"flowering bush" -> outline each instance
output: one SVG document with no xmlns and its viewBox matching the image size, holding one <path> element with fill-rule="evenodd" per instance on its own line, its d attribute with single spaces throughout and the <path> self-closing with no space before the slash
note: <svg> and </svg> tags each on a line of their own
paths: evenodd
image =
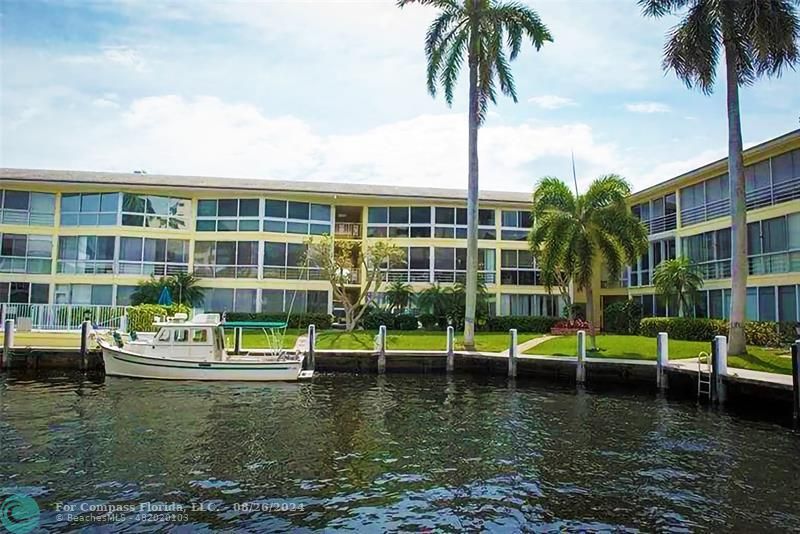
<svg viewBox="0 0 800 534">
<path fill-rule="evenodd" d="M 574 334 L 578 331 L 583 330 L 590 334 L 594 332 L 594 327 L 588 321 L 578 318 L 576 319 L 571 319 L 559 321 L 551 329 L 551 334 L 558 335 Z"/>
</svg>

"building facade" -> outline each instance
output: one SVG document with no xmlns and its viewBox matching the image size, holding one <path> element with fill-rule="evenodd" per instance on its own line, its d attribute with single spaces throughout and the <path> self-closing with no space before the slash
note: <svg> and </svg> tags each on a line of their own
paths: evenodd
<svg viewBox="0 0 800 534">
<path fill-rule="evenodd" d="M 695 314 L 701 317 L 728 318 L 730 306 L 731 245 L 730 188 L 726 160 L 720 160 L 636 193 L 630 198 L 631 210 L 647 225 L 649 236 L 649 251 L 618 280 L 603 279 L 599 305 L 605 306 L 613 301 L 631 297 L 641 302 L 646 316 L 677 315 L 677 305 L 655 295 L 652 284 L 653 270 L 664 259 L 686 256 L 698 265 L 706 281 L 695 306 Z M 750 320 L 800 321 L 800 156 L 800 129 L 748 149 L 744 153 L 747 213 L 748 267 L 747 314 Z"/>
<path fill-rule="evenodd" d="M 104 173 L 3 169 L 0 175 L 0 303 L 127 305 L 138 282 L 149 277 L 192 271 L 206 288 L 204 308 L 217 311 L 280 312 L 292 307 L 295 312 L 336 312 L 329 284 L 313 266 L 302 266 L 308 237 L 331 234 L 337 242 L 356 239 L 364 246 L 373 240 L 388 239 L 404 250 L 406 262 L 391 266 L 387 282 L 406 281 L 417 291 L 437 282 L 445 285 L 464 280 L 466 271 L 466 196 L 462 191 L 436 189 Z M 479 228 L 480 275 L 489 293 L 490 314 L 560 314 L 559 298 L 544 291 L 525 239 L 531 224 L 527 194 L 484 192 L 480 199 Z M 363 283 L 364 273 L 350 273 L 354 288 Z"/>
<path fill-rule="evenodd" d="M 127 305 L 136 283 L 149 277 L 192 271 L 206 289 L 206 310 L 282 312 L 292 305 L 295 312 L 336 312 L 329 283 L 312 267 L 302 266 L 306 238 L 329 233 L 336 241 L 357 240 L 364 245 L 375 239 L 388 239 L 404 250 L 406 261 L 391 268 L 387 280 L 408 282 L 418 292 L 433 283 L 450 284 L 463 280 L 466 272 L 466 197 L 463 191 L 421 188 L 45 170 L 1 169 L 0 174 L 0 303 Z M 652 284 L 653 269 L 663 260 L 685 254 L 700 266 L 707 281 L 695 310 L 699 316 L 726 317 L 730 299 L 730 205 L 726 161 L 718 161 L 631 195 L 631 209 L 649 228 L 649 250 L 616 281 L 599 272 L 595 308 L 601 310 L 609 303 L 631 297 L 642 303 L 646 315 L 676 315 L 678 307 L 656 296 Z M 748 216 L 748 314 L 751 319 L 800 321 L 800 129 L 745 151 Z M 545 291 L 525 239 L 531 224 L 528 193 L 481 192 L 479 219 L 479 274 L 489 293 L 490 313 L 505 315 L 558 315 L 562 310 L 561 298 Z M 363 283 L 364 273 L 351 273 L 354 288 Z"/>
</svg>

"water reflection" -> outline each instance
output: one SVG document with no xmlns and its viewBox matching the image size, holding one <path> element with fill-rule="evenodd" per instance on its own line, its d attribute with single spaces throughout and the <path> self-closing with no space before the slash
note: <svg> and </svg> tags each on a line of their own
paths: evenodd
<svg viewBox="0 0 800 534">
<path fill-rule="evenodd" d="M 661 398 L 534 386 L 525 382 L 438 376 L 379 376 L 335 375 L 300 384 L 214 384 L 143 381 L 110 378 L 94 382 L 78 378 L 0 379 L 0 493 L 25 492 L 38 499 L 45 529 L 68 530 L 83 527 L 57 517 L 55 503 L 182 503 L 197 508 L 179 522 L 196 528 L 295 529 L 504 529 L 513 530 L 655 529 L 750 530 L 799 528 L 800 472 L 796 464 L 800 440 L 795 432 L 775 425 L 749 422 Z M 292 504 L 293 508 L 269 511 L 240 509 L 243 502 Z M 112 530 L 132 528 L 137 520 L 132 514 L 122 523 L 104 526 Z M 168 529 L 176 524 L 158 523 L 145 526 Z"/>
</svg>

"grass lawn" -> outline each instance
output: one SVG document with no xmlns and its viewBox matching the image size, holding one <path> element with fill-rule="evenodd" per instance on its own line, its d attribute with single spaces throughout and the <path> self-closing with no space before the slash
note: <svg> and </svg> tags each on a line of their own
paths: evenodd
<svg viewBox="0 0 800 534">
<path fill-rule="evenodd" d="M 602 358 L 612 358 L 646 360 L 656 360 L 656 339 L 640 336 L 610 335 L 597 335 L 598 351 L 587 351 L 587 357 Z M 785 374 L 791 374 L 791 359 L 781 356 L 789 353 L 784 349 L 774 349 L 750 346 L 746 357 L 732 356 L 727 359 L 729 367 Z M 563 336 L 545 342 L 526 351 L 527 354 L 552 355 L 576 357 L 576 336 Z M 669 359 L 679 359 L 694 358 L 702 351 L 710 353 L 710 342 L 669 340 Z"/>
<path fill-rule="evenodd" d="M 416 349 L 421 350 L 446 350 L 446 333 L 439 331 L 413 331 L 395 332 L 389 331 L 387 335 L 387 348 L 391 350 Z M 345 332 L 341 330 L 326 330 L 317 332 L 317 340 L 316 347 L 321 350 L 335 349 L 373 350 L 376 332 L 366 331 Z M 500 352 L 508 349 L 509 335 L 503 332 L 476 333 L 476 347 L 478 351 L 493 352 Z M 265 348 L 268 344 L 267 338 L 262 331 L 244 331 L 242 341 L 243 349 Z M 299 335 L 305 334 L 306 330 L 294 329 L 287 329 L 282 344 L 284 348 L 292 348 Z M 537 334 L 528 334 L 520 333 L 518 337 L 518 343 L 522 343 L 538 336 Z M 233 347 L 233 333 L 226 333 L 226 347 Z M 460 351 L 463 347 L 460 336 L 456 336 L 456 349 Z"/>
</svg>

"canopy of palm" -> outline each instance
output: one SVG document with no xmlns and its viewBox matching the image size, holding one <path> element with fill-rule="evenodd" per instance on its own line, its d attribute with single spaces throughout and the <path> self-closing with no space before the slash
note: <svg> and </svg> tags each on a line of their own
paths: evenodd
<svg viewBox="0 0 800 534">
<path fill-rule="evenodd" d="M 676 299 L 679 304 L 679 316 L 694 315 L 693 301 L 698 291 L 704 284 L 703 277 L 698 268 L 685 256 L 661 262 L 654 270 L 653 281 L 657 294 L 661 295 L 669 299 Z"/>
<path fill-rule="evenodd" d="M 447 103 L 452 104 L 455 86 L 466 58 L 469 72 L 468 143 L 468 165 L 469 173 L 467 219 L 468 224 L 466 298 L 464 325 L 464 345 L 468 348 L 474 347 L 474 331 L 477 300 L 477 275 L 478 257 L 477 234 L 478 202 L 478 128 L 484 122 L 489 103 L 495 103 L 498 89 L 505 95 L 517 101 L 515 85 L 509 62 L 518 56 L 526 39 L 538 50 L 545 42 L 553 41 L 549 31 L 534 10 L 520 3 L 491 0 L 398 0 L 399 7 L 414 3 L 435 7 L 440 10 L 427 32 L 425 43 L 427 62 L 427 89 L 434 97 L 439 87 L 443 89 Z"/>
<path fill-rule="evenodd" d="M 595 180 L 584 194 L 574 194 L 559 178 L 547 177 L 540 180 L 533 195 L 532 215 L 535 221 L 529 239 L 531 248 L 546 281 L 554 279 L 554 273 L 561 272 L 573 281 L 577 289 L 585 291 L 587 303 L 587 318 L 592 324 L 596 324 L 593 301 L 593 288 L 595 269 L 604 263 L 610 277 L 617 278 L 624 267 L 635 262 L 647 249 L 647 232 L 642 223 L 632 215 L 625 199 L 630 193 L 630 185 L 622 178 L 616 175 L 606 175 Z M 593 333 L 591 345 L 595 345 Z"/>
<path fill-rule="evenodd" d="M 730 354 L 742 354 L 746 351 L 744 325 L 746 310 L 747 254 L 745 182 L 742 153 L 742 139 L 738 87 L 752 83 L 762 75 L 779 76 L 784 69 L 797 63 L 799 58 L 800 22 L 797 10 L 798 0 L 638 0 L 646 16 L 659 17 L 685 12 L 684 18 L 669 32 L 664 50 L 663 68 L 673 71 L 691 88 L 696 86 L 707 94 L 712 92 L 721 52 L 724 52 L 726 80 L 729 147 L 728 155 L 732 216 L 731 236 L 733 253 L 731 274 L 732 284 L 731 316 L 728 348 Z"/>
</svg>

